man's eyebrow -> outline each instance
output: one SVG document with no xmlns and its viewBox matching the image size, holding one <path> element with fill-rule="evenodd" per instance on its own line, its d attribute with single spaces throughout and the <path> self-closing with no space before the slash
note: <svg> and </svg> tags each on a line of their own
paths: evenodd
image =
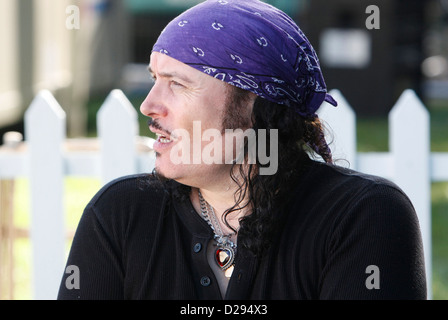
<svg viewBox="0 0 448 320">
<path fill-rule="evenodd" d="M 181 74 L 176 72 L 159 72 L 158 75 L 159 77 L 166 78 L 177 78 L 187 83 L 193 83 L 193 81 L 189 78 L 184 75 Z M 155 74 L 149 65 L 147 68 L 150 73 L 154 78 L 155 76 Z"/>
</svg>

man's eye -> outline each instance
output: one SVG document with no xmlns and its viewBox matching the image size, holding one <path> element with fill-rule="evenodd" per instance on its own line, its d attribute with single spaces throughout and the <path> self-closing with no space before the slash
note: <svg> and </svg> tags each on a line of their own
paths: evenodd
<svg viewBox="0 0 448 320">
<path fill-rule="evenodd" d="M 172 80 L 171 79 L 171 83 L 174 87 L 175 86 L 183 87 L 183 85 L 176 81 Z"/>
</svg>

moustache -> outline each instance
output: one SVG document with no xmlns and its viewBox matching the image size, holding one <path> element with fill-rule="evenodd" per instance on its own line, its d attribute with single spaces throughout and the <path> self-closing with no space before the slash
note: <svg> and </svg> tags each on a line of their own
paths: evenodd
<svg viewBox="0 0 448 320">
<path fill-rule="evenodd" d="M 167 135 L 168 136 L 172 135 L 170 131 L 163 128 L 157 120 L 158 119 L 154 119 L 150 118 L 147 123 L 148 123 L 148 126 L 157 130 L 165 132 Z"/>
</svg>

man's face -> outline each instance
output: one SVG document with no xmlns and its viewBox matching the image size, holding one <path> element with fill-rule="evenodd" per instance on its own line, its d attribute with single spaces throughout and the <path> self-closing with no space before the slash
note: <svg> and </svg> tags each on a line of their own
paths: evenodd
<svg viewBox="0 0 448 320">
<path fill-rule="evenodd" d="M 155 123 L 150 126 L 150 130 L 159 135 L 157 140 L 154 144 L 154 149 L 157 155 L 155 164 L 157 172 L 166 177 L 191 186 L 204 186 L 204 183 L 215 181 L 225 176 L 229 176 L 230 165 L 223 160 L 218 164 L 208 164 L 203 161 L 194 161 L 193 157 L 200 158 L 203 150 L 211 141 L 202 141 L 205 132 L 210 129 L 222 132 L 222 124 L 226 114 L 229 92 L 229 85 L 205 74 L 164 54 L 153 52 L 151 55 L 149 69 L 155 80 L 155 84 L 142 104 L 140 109 L 143 114 L 152 118 Z M 192 161 L 179 163 L 173 162 L 173 155 L 178 155 L 180 143 L 182 143 L 184 156 L 187 150 Z M 223 158 L 225 153 L 224 149 L 225 143 L 222 143 L 222 152 Z M 194 139 L 200 143 L 194 145 Z M 190 140 L 185 139 L 185 135 L 189 136 Z M 220 136 L 221 141 L 224 141 L 224 137 Z M 247 112 L 248 118 L 251 113 Z"/>
</svg>

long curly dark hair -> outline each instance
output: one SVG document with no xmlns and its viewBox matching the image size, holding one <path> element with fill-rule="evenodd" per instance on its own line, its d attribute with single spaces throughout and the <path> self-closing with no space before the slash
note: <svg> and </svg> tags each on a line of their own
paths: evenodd
<svg viewBox="0 0 448 320">
<path fill-rule="evenodd" d="M 309 159 L 309 155 L 314 153 L 322 157 L 325 162 L 332 163 L 332 156 L 324 137 L 324 129 L 318 117 L 306 119 L 298 115 L 292 108 L 274 103 L 257 96 L 252 111 L 252 127 L 258 137 L 258 129 L 265 129 L 266 135 L 266 141 L 270 141 L 270 129 L 278 129 L 278 169 L 274 175 L 262 175 L 258 173 L 264 165 L 259 160 L 257 155 L 256 163 L 233 163 L 231 171 L 231 178 L 239 185 L 235 195 L 235 205 L 224 212 L 223 221 L 229 228 L 233 229 L 227 222 L 228 215 L 237 210 L 250 206 L 252 213 L 241 219 L 238 234 L 238 247 L 243 246 L 251 251 L 256 255 L 260 255 L 271 243 L 272 235 L 279 224 L 276 213 L 280 203 L 287 202 L 287 194 L 291 187 L 303 170 L 303 164 Z M 222 119 L 223 129 L 233 129 L 246 127 L 249 122 L 247 118 L 247 101 L 249 101 L 249 92 L 229 85 L 228 107 Z M 181 201 L 186 201 L 191 191 L 189 186 L 176 184 L 172 194 Z M 245 156 L 247 160 L 248 149 L 246 141 Z M 267 155 L 271 152 L 267 142 Z"/>
<path fill-rule="evenodd" d="M 258 173 L 262 166 L 258 158 L 255 164 L 249 164 L 245 166 L 234 164 L 230 174 L 239 187 L 235 195 L 236 202 L 234 206 L 226 211 L 223 216 L 224 222 L 230 227 L 226 222 L 226 217 L 233 211 L 249 205 L 253 208 L 252 213 L 241 219 L 238 240 L 238 246 L 244 246 L 257 255 L 269 246 L 272 235 L 278 225 L 276 213 L 281 203 L 287 202 L 287 195 L 296 179 L 304 169 L 303 165 L 311 154 L 318 154 L 326 163 L 332 163 L 332 155 L 324 136 L 324 127 L 317 116 L 306 119 L 298 115 L 292 108 L 274 103 L 257 96 L 252 113 L 253 128 L 258 136 L 259 129 L 265 129 L 267 141 L 270 141 L 270 129 L 278 129 L 278 169 L 276 173 L 271 175 L 262 175 Z M 227 112 L 233 115 L 243 113 L 238 111 L 238 107 L 243 105 L 247 99 L 247 92 L 238 88 L 233 88 L 231 93 L 232 101 L 229 105 L 233 108 Z M 234 127 L 239 123 L 224 122 L 224 127 Z M 267 155 L 271 152 L 267 143 Z M 230 114 L 225 119 L 232 119 Z"/>
</svg>

